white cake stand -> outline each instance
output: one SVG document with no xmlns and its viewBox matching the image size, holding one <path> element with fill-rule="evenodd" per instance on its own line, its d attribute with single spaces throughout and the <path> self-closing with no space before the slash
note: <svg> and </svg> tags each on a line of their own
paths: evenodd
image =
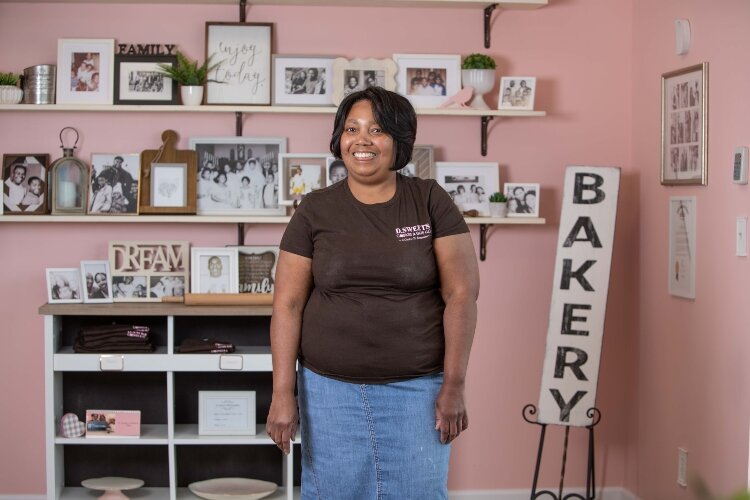
<svg viewBox="0 0 750 500">
<path fill-rule="evenodd" d="M 105 490 L 104 494 L 99 497 L 99 500 L 128 500 L 129 497 L 122 493 L 122 490 L 129 490 L 136 489 L 144 485 L 144 481 L 139 479 L 120 477 L 102 477 L 98 478 L 93 478 L 82 481 L 81 485 L 89 489 L 100 490 Z"/>
</svg>

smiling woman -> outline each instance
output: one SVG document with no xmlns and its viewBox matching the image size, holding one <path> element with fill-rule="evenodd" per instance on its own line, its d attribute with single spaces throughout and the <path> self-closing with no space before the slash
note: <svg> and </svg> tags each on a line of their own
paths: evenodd
<svg viewBox="0 0 750 500">
<path fill-rule="evenodd" d="M 299 421 L 302 439 L 302 499 L 378 498 L 386 491 L 395 498 L 447 499 L 448 444 L 469 426 L 464 401 L 464 382 L 476 321 L 476 301 L 479 280 L 476 259 L 466 223 L 446 192 L 434 181 L 397 174 L 411 159 L 417 124 L 414 109 L 406 98 L 376 86 L 349 95 L 339 104 L 330 146 L 332 154 L 345 163 L 349 176 L 327 187 L 307 194 L 295 212 L 280 243 L 271 331 L 274 389 L 266 430 L 278 447 L 288 453 Z M 296 385 L 299 402 L 295 398 L 295 362 L 301 365 Z"/>
</svg>

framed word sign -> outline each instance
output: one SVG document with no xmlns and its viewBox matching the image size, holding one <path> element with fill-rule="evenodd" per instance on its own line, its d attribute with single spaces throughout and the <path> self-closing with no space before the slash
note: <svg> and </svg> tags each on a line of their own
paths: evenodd
<svg viewBox="0 0 750 500">
<path fill-rule="evenodd" d="M 189 274 L 189 243 L 185 241 L 114 241 L 109 243 L 109 261 L 112 274 L 112 287 L 114 302 L 160 301 L 162 296 L 183 296 Z"/>
<path fill-rule="evenodd" d="M 252 105 L 270 105 L 272 84 L 272 37 L 273 25 L 269 23 L 225 23 L 207 22 L 206 27 L 206 59 L 211 58 L 211 63 L 217 66 L 208 74 L 207 93 L 206 99 L 208 104 Z"/>
</svg>

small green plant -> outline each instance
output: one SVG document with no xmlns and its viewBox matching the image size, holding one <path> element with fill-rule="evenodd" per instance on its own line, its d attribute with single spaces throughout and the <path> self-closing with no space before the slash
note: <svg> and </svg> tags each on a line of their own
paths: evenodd
<svg viewBox="0 0 750 500">
<path fill-rule="evenodd" d="M 208 73 L 217 67 L 219 63 L 211 65 L 212 54 L 203 64 L 199 66 L 197 61 L 192 61 L 185 55 L 178 50 L 176 54 L 178 64 L 174 65 L 161 63 L 158 66 L 161 73 L 166 75 L 178 83 L 184 86 L 200 86 L 210 81 L 220 83 L 216 80 L 208 79 Z"/>
<path fill-rule="evenodd" d="M 5 86 L 17 86 L 19 81 L 19 75 L 12 73 L 4 73 L 0 72 L 0 85 Z"/>
<path fill-rule="evenodd" d="M 504 194 L 499 192 L 494 192 L 496 193 L 491 194 L 489 198 L 489 201 L 493 203 L 500 203 L 507 202 L 507 198 Z"/>
<path fill-rule="evenodd" d="M 473 53 L 465 58 L 462 64 L 462 69 L 496 69 L 496 64 L 493 58 L 484 54 L 477 53 Z"/>
</svg>

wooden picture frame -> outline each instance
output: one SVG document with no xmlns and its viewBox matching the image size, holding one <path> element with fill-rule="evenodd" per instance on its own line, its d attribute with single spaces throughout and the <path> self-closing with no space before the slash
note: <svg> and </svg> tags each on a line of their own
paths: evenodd
<svg viewBox="0 0 750 500">
<path fill-rule="evenodd" d="M 205 39 L 206 59 L 212 58 L 209 65 L 218 64 L 208 75 L 209 80 L 206 85 L 206 103 L 222 105 L 271 105 L 272 83 L 273 23 L 249 23 L 207 22 Z"/>
<path fill-rule="evenodd" d="M 159 302 L 163 296 L 183 296 L 186 290 L 190 271 L 189 259 L 190 254 L 188 241 L 110 241 L 108 255 L 112 278 L 113 302 Z"/>
<path fill-rule="evenodd" d="M 144 150 L 141 154 L 141 180 L 139 188 L 139 214 L 196 214 L 197 155 L 195 151 L 189 150 L 176 150 L 177 134 L 170 129 L 162 133 L 162 147 L 158 150 Z M 160 186 L 156 182 L 160 181 L 159 174 L 165 173 L 169 170 L 169 180 L 180 184 L 159 191 Z M 180 204 L 171 205 L 164 200 L 175 196 L 181 200 Z M 177 180 L 173 173 L 180 169 L 185 174 Z M 180 190 L 175 191 L 172 187 Z"/>
<path fill-rule="evenodd" d="M 699 64 L 662 74 L 661 83 L 662 94 L 661 113 L 662 128 L 661 135 L 661 185 L 707 185 L 708 125 L 708 63 L 704 62 Z"/>
<path fill-rule="evenodd" d="M 125 55 L 119 54 L 115 56 L 114 73 L 114 104 L 149 105 L 178 105 L 178 97 L 177 82 L 173 80 L 158 70 L 158 64 L 166 64 L 174 66 L 178 63 L 175 55 Z"/>
<path fill-rule="evenodd" d="M 22 153 L 20 154 L 3 154 L 2 180 L 3 184 L 3 195 L 2 212 L 6 215 L 42 215 L 47 213 L 49 191 L 47 183 L 49 169 L 49 154 Z"/>
<path fill-rule="evenodd" d="M 344 58 L 335 58 L 333 64 L 333 101 L 336 106 L 350 93 L 372 86 L 379 86 L 391 91 L 396 91 L 396 83 L 395 78 L 398 68 L 393 59 L 359 59 L 348 60 Z"/>
</svg>

